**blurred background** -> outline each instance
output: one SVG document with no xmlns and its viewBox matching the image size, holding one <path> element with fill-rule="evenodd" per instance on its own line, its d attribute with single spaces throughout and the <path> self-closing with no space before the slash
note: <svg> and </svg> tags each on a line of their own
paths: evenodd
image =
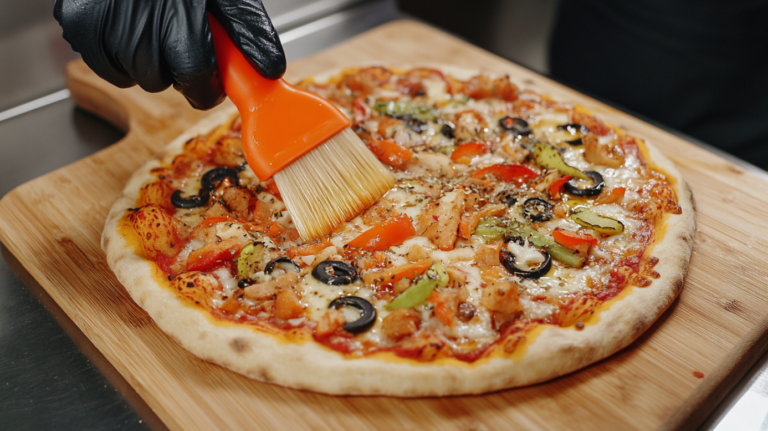
<svg viewBox="0 0 768 431">
<path fill-rule="evenodd" d="M 647 120 L 762 175 L 767 175 L 752 166 L 768 167 L 768 1 L 698 1 L 641 0 L 618 2 L 579 0 L 267 0 L 263 1 L 283 42 L 289 61 L 313 54 L 378 25 L 401 18 L 419 19 Z M 162 425 L 142 401 L 0 243 L 0 429 L 162 429 Z M 74 106 L 65 88 L 64 67 L 78 56 L 61 37 L 62 31 L 52 15 L 52 0 L 0 0 L 0 198 L 18 185 L 98 151 L 119 140 L 124 133 Z M 752 413 L 764 415 L 766 411 L 749 408 Z"/>
<path fill-rule="evenodd" d="M 360 22 L 384 21 L 406 16 L 417 18 L 449 31 L 479 46 L 632 113 L 693 137 L 699 141 L 715 146 L 765 170 L 768 166 L 768 101 L 768 2 L 748 0 L 695 2 L 656 0 L 605 2 L 594 0 L 483 0 L 469 3 L 459 0 L 264 0 L 265 5 L 281 33 L 351 8 L 379 9 L 373 15 L 343 22 L 339 26 L 365 28 Z M 0 112 L 64 88 L 63 66 L 77 56 L 61 37 L 61 31 L 51 14 L 51 0 L 0 0 Z M 305 55 L 326 41 L 293 50 L 292 58 Z"/>
</svg>

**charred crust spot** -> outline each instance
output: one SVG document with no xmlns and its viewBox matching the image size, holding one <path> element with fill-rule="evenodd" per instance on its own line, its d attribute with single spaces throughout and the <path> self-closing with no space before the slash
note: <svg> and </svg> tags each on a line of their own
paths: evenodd
<svg viewBox="0 0 768 431">
<path fill-rule="evenodd" d="M 271 377 L 266 369 L 262 369 L 255 373 L 257 375 L 257 379 L 264 382 L 271 382 L 272 378 Z"/>
<path fill-rule="evenodd" d="M 684 280 L 681 278 L 680 278 L 676 280 L 673 285 L 673 290 L 675 293 L 675 295 L 679 294 L 679 293 L 682 289 L 684 284 Z"/>
<path fill-rule="evenodd" d="M 632 329 L 630 333 L 633 334 L 641 334 L 646 331 L 647 327 L 648 327 L 645 322 L 641 319 L 637 319 L 632 325 Z"/>
<path fill-rule="evenodd" d="M 692 206 L 692 208 L 695 212 L 696 208 L 696 201 L 689 184 L 686 181 L 685 186 L 685 190 L 690 201 Z"/>
<path fill-rule="evenodd" d="M 238 353 L 242 353 L 248 351 L 250 348 L 250 346 L 246 339 L 240 338 L 233 338 L 230 343 L 230 345 L 234 351 Z"/>
</svg>

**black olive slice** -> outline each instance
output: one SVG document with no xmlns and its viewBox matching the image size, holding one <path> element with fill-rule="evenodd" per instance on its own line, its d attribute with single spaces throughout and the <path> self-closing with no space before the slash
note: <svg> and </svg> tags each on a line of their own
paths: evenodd
<svg viewBox="0 0 768 431">
<path fill-rule="evenodd" d="M 517 198 L 510 192 L 506 191 L 499 194 L 498 197 L 499 202 L 503 203 L 504 204 L 508 207 L 512 206 L 517 202 Z"/>
<path fill-rule="evenodd" d="M 573 135 L 574 139 L 564 141 L 573 146 L 583 145 L 582 136 L 590 131 L 587 127 L 579 124 L 568 124 L 558 126 L 558 130 L 566 131 Z"/>
<path fill-rule="evenodd" d="M 356 333 L 362 332 L 368 329 L 375 323 L 377 315 L 375 307 L 368 301 L 362 298 L 354 296 L 347 296 L 345 297 L 340 297 L 335 299 L 329 304 L 329 308 L 337 309 L 343 306 L 350 306 L 358 309 L 361 313 L 361 317 L 357 320 L 343 324 L 343 327 L 347 332 Z"/>
<path fill-rule="evenodd" d="M 547 201 L 541 198 L 528 198 L 523 204 L 523 214 L 532 221 L 536 222 L 549 221 L 552 217 L 552 205 Z"/>
<path fill-rule="evenodd" d="M 575 196 L 586 197 L 598 196 L 602 191 L 605 185 L 604 180 L 601 174 L 595 171 L 583 171 L 593 182 L 593 186 L 586 188 L 579 188 L 578 186 L 577 179 L 574 178 L 570 180 L 563 185 L 563 190 L 567 193 Z"/>
<path fill-rule="evenodd" d="M 312 274 L 315 278 L 324 283 L 330 285 L 346 285 L 354 282 L 357 278 L 357 271 L 350 265 L 341 261 L 327 260 L 320 263 L 313 269 Z"/>
<path fill-rule="evenodd" d="M 441 131 L 442 135 L 446 136 L 447 138 L 454 139 L 455 135 L 454 136 L 455 126 L 451 123 L 444 123 L 441 128 Z"/>
<path fill-rule="evenodd" d="M 185 198 L 181 197 L 181 191 L 177 190 L 172 194 L 171 198 L 171 202 L 175 207 L 180 208 L 194 208 L 203 206 L 207 204 L 209 200 L 210 196 L 209 192 L 207 190 L 201 189 L 198 195 Z"/>
<path fill-rule="evenodd" d="M 544 262 L 537 268 L 530 270 L 523 270 L 515 265 L 515 256 L 507 250 L 506 243 L 500 249 L 499 256 L 499 260 L 506 270 L 511 273 L 527 279 L 538 279 L 547 273 L 551 269 L 552 261 L 550 254 L 545 251 L 539 251 L 545 258 Z"/>
<path fill-rule="evenodd" d="M 294 261 L 289 258 L 285 256 L 281 256 L 269 262 L 266 266 L 264 270 L 265 274 L 271 274 L 274 270 L 276 266 L 281 269 L 285 270 L 287 272 L 292 272 L 296 273 L 300 272 L 300 268 Z"/>
<path fill-rule="evenodd" d="M 426 123 L 420 120 L 409 115 L 404 115 L 401 119 L 405 122 L 407 127 L 414 131 L 418 133 L 422 133 L 428 129 L 428 127 Z"/>
<path fill-rule="evenodd" d="M 507 116 L 499 119 L 499 124 L 506 132 L 510 132 L 519 135 L 527 135 L 531 134 L 531 130 L 528 123 L 524 120 Z"/>
<path fill-rule="evenodd" d="M 238 282 L 237 286 L 241 289 L 243 289 L 247 287 L 252 283 L 249 282 L 251 281 L 246 279 L 242 279 Z"/>
<path fill-rule="evenodd" d="M 230 178 L 234 185 L 239 185 L 239 178 L 237 170 L 227 167 L 221 167 L 212 169 L 204 174 L 201 181 L 202 189 L 212 191 L 226 178 Z"/>
</svg>

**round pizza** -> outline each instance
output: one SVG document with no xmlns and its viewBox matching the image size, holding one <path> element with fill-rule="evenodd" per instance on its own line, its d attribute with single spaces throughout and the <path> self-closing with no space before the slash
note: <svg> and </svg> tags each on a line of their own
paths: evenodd
<svg viewBox="0 0 768 431">
<path fill-rule="evenodd" d="M 457 69 L 364 67 L 303 80 L 298 85 L 333 102 L 348 115 L 359 138 L 396 177 L 396 185 L 372 206 L 336 228 L 329 236 L 303 243 L 273 181 L 260 182 L 243 158 L 239 118 L 233 107 L 207 118 L 173 142 L 134 174 L 109 214 L 102 240 L 110 267 L 133 298 L 165 332 L 193 354 L 258 380 L 325 393 L 406 396 L 438 396 L 481 393 L 545 381 L 581 369 L 629 345 L 662 314 L 682 289 L 695 229 L 691 192 L 671 162 L 650 145 L 605 122 L 584 109 L 516 85 L 506 76 Z"/>
</svg>

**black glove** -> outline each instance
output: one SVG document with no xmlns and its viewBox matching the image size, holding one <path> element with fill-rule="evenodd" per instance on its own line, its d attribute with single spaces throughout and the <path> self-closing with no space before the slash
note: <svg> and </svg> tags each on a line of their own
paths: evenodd
<svg viewBox="0 0 768 431">
<path fill-rule="evenodd" d="M 64 37 L 98 75 L 118 87 L 125 88 L 137 84 L 146 91 L 159 92 L 172 85 L 185 96 L 191 105 L 198 109 L 209 109 L 222 101 L 225 95 L 218 72 L 206 10 L 210 12 L 220 21 L 235 44 L 259 73 L 270 80 L 282 77 L 286 67 L 286 59 L 277 34 L 260 0 L 143 0 L 55 0 L 54 16 L 63 28 Z"/>
</svg>

